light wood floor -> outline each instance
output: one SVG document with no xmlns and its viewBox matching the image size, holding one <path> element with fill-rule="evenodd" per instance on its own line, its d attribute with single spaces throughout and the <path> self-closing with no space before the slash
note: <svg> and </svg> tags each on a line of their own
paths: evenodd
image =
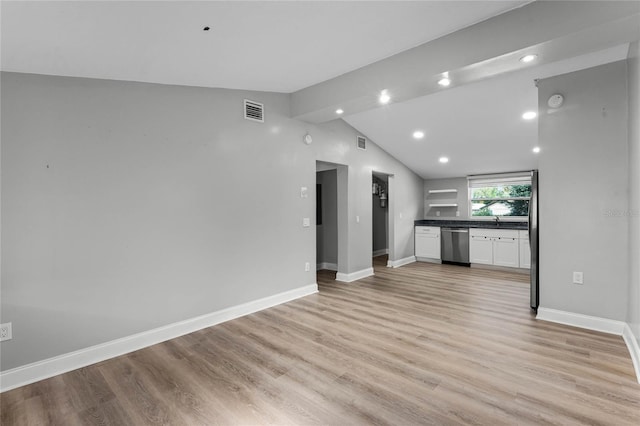
<svg viewBox="0 0 640 426">
<path fill-rule="evenodd" d="M 169 424 L 173 425 L 354 424 L 466 424 L 492 425 L 505 424 L 594 424 L 611 425 L 640 424 L 640 386 L 636 383 L 631 361 L 622 338 L 535 320 L 528 306 L 528 276 L 445 265 L 418 263 L 394 269 L 384 267 L 384 259 L 375 259 L 376 276 L 348 284 L 334 282 L 335 274 L 322 270 L 318 275 L 320 293 L 123 356 L 1 394 L 1 424 L 6 425 L 108 425 Z"/>
</svg>

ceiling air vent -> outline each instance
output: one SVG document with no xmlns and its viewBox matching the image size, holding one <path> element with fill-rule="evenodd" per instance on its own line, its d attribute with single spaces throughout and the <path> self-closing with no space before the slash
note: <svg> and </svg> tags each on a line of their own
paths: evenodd
<svg viewBox="0 0 640 426">
<path fill-rule="evenodd" d="M 246 119 L 260 122 L 264 122 L 264 108 L 263 104 L 253 101 L 245 99 L 244 102 L 244 118 Z"/>
<path fill-rule="evenodd" d="M 366 138 L 358 135 L 357 138 L 357 148 L 364 150 L 366 150 Z"/>
</svg>

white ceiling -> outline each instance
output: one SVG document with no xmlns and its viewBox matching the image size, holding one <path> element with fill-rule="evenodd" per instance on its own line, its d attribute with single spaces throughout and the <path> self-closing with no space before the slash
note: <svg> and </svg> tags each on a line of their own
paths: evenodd
<svg viewBox="0 0 640 426">
<path fill-rule="evenodd" d="M 486 19 L 528 2 L 524 1 L 378 1 L 372 2 L 350 1 L 283 2 L 271 1 L 146 2 L 96 1 L 46 2 L 10 2 L 2 1 L 2 70 L 10 71 L 210 87 L 220 87 L 289 93 L 339 75 Z M 202 31 L 205 26 L 212 28 L 209 32 Z"/>
<path fill-rule="evenodd" d="M 338 76 L 523 5 L 530 1 L 421 1 L 253 2 L 231 1 L 195 2 L 50 1 L 44 2 L 1 2 L 1 70 L 9 71 L 210 87 L 218 87 L 291 93 Z M 382 107 L 345 116 L 346 121 L 424 178 L 436 178 L 535 168 L 535 157 L 531 151 L 537 140 L 537 121 L 523 122 L 520 116 L 525 110 L 536 109 L 537 96 L 532 80 L 626 58 L 626 45 L 600 52 L 511 73 Z M 426 138 L 414 141 L 410 134 L 417 129 L 425 130 Z M 444 166 L 436 161 L 442 154 L 452 160 Z"/>
</svg>

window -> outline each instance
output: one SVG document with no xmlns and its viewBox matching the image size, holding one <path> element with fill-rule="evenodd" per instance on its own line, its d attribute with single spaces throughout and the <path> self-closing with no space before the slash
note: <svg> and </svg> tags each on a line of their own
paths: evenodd
<svg viewBox="0 0 640 426">
<path fill-rule="evenodd" d="M 468 177 L 469 188 L 470 217 L 496 216 L 507 217 L 528 218 L 529 205 L 531 194 L 531 177 L 528 172 L 527 174 L 517 174 Z"/>
</svg>

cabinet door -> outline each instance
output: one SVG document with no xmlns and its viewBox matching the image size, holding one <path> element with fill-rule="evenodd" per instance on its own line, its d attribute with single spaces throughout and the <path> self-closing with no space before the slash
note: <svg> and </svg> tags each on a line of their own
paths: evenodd
<svg viewBox="0 0 640 426">
<path fill-rule="evenodd" d="M 494 265 L 510 267 L 519 267 L 519 240 L 516 238 L 511 238 L 499 237 L 493 239 L 493 263 Z"/>
<path fill-rule="evenodd" d="M 416 233 L 415 238 L 415 256 L 424 258 L 439 259 L 441 258 L 440 247 L 440 238 L 438 234 L 424 234 Z"/>
<path fill-rule="evenodd" d="M 485 264 L 493 264 L 493 253 L 492 240 L 490 237 L 482 236 L 471 236 L 469 244 L 469 249 L 470 263 Z"/>
<path fill-rule="evenodd" d="M 527 239 L 519 239 L 520 248 L 519 252 L 520 260 L 520 268 L 530 269 L 531 265 L 531 255 L 528 237 Z"/>
</svg>

